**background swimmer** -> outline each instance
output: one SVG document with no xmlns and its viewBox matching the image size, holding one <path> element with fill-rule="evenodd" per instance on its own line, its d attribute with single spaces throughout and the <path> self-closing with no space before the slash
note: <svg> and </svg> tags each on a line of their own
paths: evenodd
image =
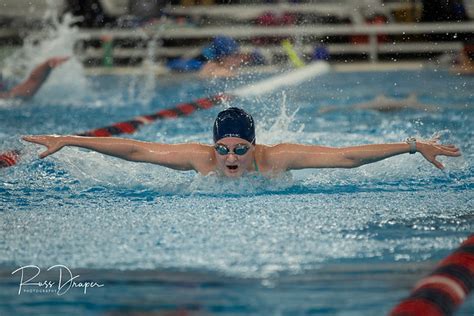
<svg viewBox="0 0 474 316">
<path fill-rule="evenodd" d="M 235 75 L 235 71 L 243 65 L 265 64 L 264 57 L 256 51 L 249 54 L 240 52 L 239 44 L 233 39 L 227 36 L 216 36 L 211 43 L 202 49 L 199 55 L 189 58 L 183 58 L 173 59 L 168 62 L 167 66 L 170 70 L 178 72 L 197 72 L 200 77 L 227 77 Z"/>
<path fill-rule="evenodd" d="M 70 57 L 54 57 L 48 59 L 44 62 L 39 65 L 32 71 L 27 79 L 23 82 L 6 91 L 0 92 L 0 99 L 18 98 L 27 99 L 33 97 L 41 87 L 45 83 L 51 72 L 55 68 L 67 61 Z"/>
<path fill-rule="evenodd" d="M 379 95 L 371 101 L 362 103 L 355 104 L 345 108 L 339 107 L 324 107 L 319 110 L 320 115 L 321 114 L 338 111 L 363 110 L 373 110 L 381 112 L 392 112 L 410 109 L 428 112 L 434 112 L 439 110 L 438 106 L 420 103 L 417 98 L 416 94 L 412 93 L 407 98 L 403 99 L 396 99 L 387 97 L 384 95 Z"/>
</svg>

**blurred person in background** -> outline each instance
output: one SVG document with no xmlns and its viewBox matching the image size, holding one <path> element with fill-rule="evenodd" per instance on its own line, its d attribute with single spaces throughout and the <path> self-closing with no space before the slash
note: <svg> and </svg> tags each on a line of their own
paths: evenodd
<svg viewBox="0 0 474 316">
<path fill-rule="evenodd" d="M 462 0 L 422 0 L 422 13 L 420 22 L 466 22 L 470 20 Z M 469 34 L 457 34 L 455 37 L 453 33 L 445 34 L 424 34 L 424 39 L 431 41 L 457 41 Z"/>
<path fill-rule="evenodd" d="M 435 112 L 439 110 L 439 107 L 434 105 L 426 104 L 419 102 L 416 93 L 412 93 L 406 98 L 401 99 L 388 97 L 383 94 L 378 95 L 373 99 L 367 102 L 359 103 L 348 106 L 342 107 L 338 106 L 334 106 L 322 107 L 319 111 L 320 114 L 323 114 L 333 112 L 351 112 L 355 110 L 369 110 L 376 111 L 384 113 L 389 113 L 396 112 L 404 110 L 414 110 L 428 112 Z"/>
<path fill-rule="evenodd" d="M 13 98 L 28 99 L 34 96 L 41 87 L 46 81 L 50 74 L 52 70 L 67 61 L 70 57 L 53 57 L 48 59 L 34 68 L 26 80 L 16 85 L 9 89 L 7 87 L 7 83 L 0 78 L 0 99 L 8 99 Z"/>
<path fill-rule="evenodd" d="M 80 17 L 80 21 L 76 25 L 87 28 L 116 27 L 139 27 L 150 20 L 161 16 L 161 10 L 166 4 L 168 0 L 138 0 L 130 1 L 125 5 L 121 5 L 115 1 L 108 4 L 115 8 L 115 12 L 110 10 L 104 1 L 96 0 L 67 0 L 69 11 L 75 16 Z"/>
<path fill-rule="evenodd" d="M 211 43 L 203 48 L 198 55 L 190 58 L 179 58 L 170 60 L 166 65 L 170 70 L 178 72 L 197 72 L 202 77 L 223 77 L 235 75 L 235 70 L 244 65 L 260 65 L 265 63 L 263 56 L 257 51 L 248 54 L 244 53 L 240 53 L 239 44 L 233 39 L 226 36 L 216 36 Z"/>
<path fill-rule="evenodd" d="M 421 20 L 421 22 L 466 22 L 470 20 L 470 18 L 467 13 L 463 0 L 422 0 L 423 10 Z M 474 74 L 474 36 L 472 32 L 467 32 L 465 33 L 460 33 L 455 36 L 452 34 L 432 34 L 426 35 L 427 40 L 452 41 L 457 41 L 461 40 L 463 43 L 463 50 L 459 53 L 454 70 L 455 73 L 466 74 Z"/>
<path fill-rule="evenodd" d="M 458 73 L 464 75 L 474 75 L 474 44 L 473 37 L 471 37 L 471 41 L 464 44 L 464 48 L 463 49 L 460 53 L 456 61 L 457 61 L 457 65 L 454 67 L 453 71 L 454 73 Z"/>
<path fill-rule="evenodd" d="M 468 21 L 469 19 L 464 6 L 463 0 L 423 0 L 422 2 L 423 8 L 421 22 L 455 22 Z"/>
<path fill-rule="evenodd" d="M 76 16 L 80 16 L 82 19 L 78 23 L 79 26 L 89 28 L 97 27 L 101 27 L 115 23 L 116 19 L 106 14 L 99 0 L 68 0 L 68 6 L 70 11 L 72 15 Z"/>
</svg>

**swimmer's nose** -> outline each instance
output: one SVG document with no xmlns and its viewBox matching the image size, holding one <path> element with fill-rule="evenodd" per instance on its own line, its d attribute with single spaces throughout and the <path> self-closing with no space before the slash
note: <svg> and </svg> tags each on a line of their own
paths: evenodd
<svg viewBox="0 0 474 316">
<path fill-rule="evenodd" d="M 227 161 L 230 162 L 234 162 L 238 160 L 237 155 L 233 153 L 229 153 L 227 156 Z"/>
</svg>

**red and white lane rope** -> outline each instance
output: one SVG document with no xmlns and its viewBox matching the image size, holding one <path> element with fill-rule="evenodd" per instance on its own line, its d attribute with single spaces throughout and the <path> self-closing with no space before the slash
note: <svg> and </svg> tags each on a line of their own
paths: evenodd
<svg viewBox="0 0 474 316">
<path fill-rule="evenodd" d="M 452 315 L 456 309 L 460 306 L 469 294 L 474 285 L 474 233 L 465 241 L 451 254 L 439 263 L 432 273 L 418 282 L 408 297 L 400 302 L 391 312 L 389 316 L 443 316 Z"/>
</svg>

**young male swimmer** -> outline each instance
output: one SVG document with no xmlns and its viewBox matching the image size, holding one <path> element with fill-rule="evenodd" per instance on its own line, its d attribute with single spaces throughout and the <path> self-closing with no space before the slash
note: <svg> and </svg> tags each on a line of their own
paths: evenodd
<svg viewBox="0 0 474 316">
<path fill-rule="evenodd" d="M 47 150 L 39 155 L 42 159 L 66 146 L 76 146 L 96 151 L 108 155 L 131 161 L 152 163 L 178 170 L 194 170 L 203 175 L 215 173 L 219 175 L 230 177 L 239 177 L 250 172 L 259 172 L 266 176 L 273 176 L 288 170 L 308 168 L 353 168 L 404 153 L 421 153 L 424 158 L 440 169 L 445 167 L 435 158 L 440 155 L 456 157 L 461 155 L 459 149 L 453 145 L 440 145 L 437 139 L 426 141 L 411 139 L 401 143 L 367 145 L 339 148 L 310 145 L 283 143 L 271 146 L 256 144 L 255 129 L 253 118 L 243 110 L 239 108 L 231 107 L 219 113 L 213 125 L 214 146 L 196 143 L 178 144 L 166 144 L 145 142 L 127 139 L 94 137 L 64 136 L 27 136 L 24 140 L 46 146 Z"/>
</svg>

